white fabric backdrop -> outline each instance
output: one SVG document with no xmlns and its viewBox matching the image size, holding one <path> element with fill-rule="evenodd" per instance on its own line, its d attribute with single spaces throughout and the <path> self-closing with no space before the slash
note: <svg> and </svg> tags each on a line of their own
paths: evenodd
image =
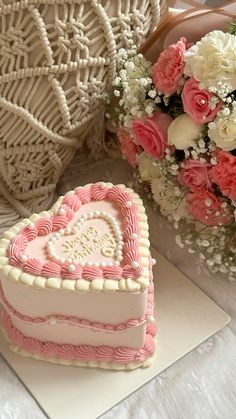
<svg viewBox="0 0 236 419">
<path fill-rule="evenodd" d="M 212 275 L 197 262 L 195 257 L 178 248 L 174 243 L 174 230 L 160 217 L 149 209 L 149 219 L 152 235 L 152 242 L 159 251 L 169 259 L 209 296 L 225 310 L 232 318 L 230 325 L 204 343 L 124 401 L 105 414 L 102 419 L 236 419 L 236 283 L 231 283 L 217 275 Z M 35 402 L 0 356 L 0 419 L 46 419 Z M 130 178 L 130 171 L 125 162 L 117 160 L 110 160 L 88 164 L 86 160 L 82 161 L 81 155 L 73 163 L 61 182 L 60 194 L 78 185 L 100 180 L 111 181 L 115 183 L 127 183 Z"/>
</svg>

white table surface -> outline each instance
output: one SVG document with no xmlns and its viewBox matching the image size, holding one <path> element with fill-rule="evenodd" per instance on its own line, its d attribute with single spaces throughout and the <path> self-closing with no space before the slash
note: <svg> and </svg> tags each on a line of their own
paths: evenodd
<svg viewBox="0 0 236 419">
<path fill-rule="evenodd" d="M 201 345 L 120 404 L 104 415 L 101 419 L 232 419 L 236 419 L 236 283 L 232 283 L 217 275 L 213 275 L 197 262 L 196 257 L 185 252 L 174 244 L 174 230 L 159 216 L 149 210 L 149 221 L 151 228 L 153 245 L 228 313 L 232 319 L 231 323 L 220 332 Z M 2 358 L 0 356 L 0 419 L 45 419 L 45 416 L 36 403 Z M 130 171 L 125 162 L 116 160 L 110 160 L 89 164 L 77 157 L 61 182 L 60 192 L 63 193 L 77 185 L 100 180 L 111 181 L 115 183 L 127 183 L 130 178 Z"/>
</svg>

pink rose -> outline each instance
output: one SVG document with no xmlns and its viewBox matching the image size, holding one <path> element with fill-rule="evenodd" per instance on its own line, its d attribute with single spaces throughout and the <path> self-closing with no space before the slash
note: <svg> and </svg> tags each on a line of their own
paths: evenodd
<svg viewBox="0 0 236 419">
<path fill-rule="evenodd" d="M 226 196 L 232 200 L 236 200 L 236 157 L 231 154 L 231 153 L 220 150 L 221 151 L 217 151 L 216 155 L 218 159 L 218 164 L 212 167 L 210 174 L 212 181 L 218 185 L 222 193 L 222 194 Z"/>
<path fill-rule="evenodd" d="M 121 145 L 121 149 L 122 155 L 126 158 L 130 165 L 135 166 L 137 163 L 136 157 L 137 153 L 137 147 L 136 145 L 131 138 L 129 134 L 125 129 L 121 128 L 120 127 L 117 131 L 117 135 Z"/>
<path fill-rule="evenodd" d="M 232 219 L 233 215 L 229 212 L 228 208 L 222 208 L 222 203 L 224 203 L 224 199 L 216 196 L 211 191 L 205 190 L 196 190 L 195 192 L 189 192 L 186 196 L 186 209 L 192 216 L 203 224 L 210 226 L 221 224 L 228 224 Z"/>
<path fill-rule="evenodd" d="M 186 42 L 187 42 L 185 38 L 181 38 L 176 44 L 172 44 L 165 50 L 161 53 L 157 61 L 154 65 L 152 69 L 152 76 L 156 89 L 160 91 L 165 94 L 172 94 L 177 91 L 179 86 L 179 82 L 183 74 L 184 64 L 184 53 L 186 49 Z"/>
<path fill-rule="evenodd" d="M 184 166 L 179 173 L 178 180 L 180 184 L 188 188 L 192 191 L 204 189 L 212 189 L 211 182 L 209 176 L 209 170 L 212 166 L 208 163 L 202 163 L 198 160 L 191 159 L 186 162 Z"/>
<path fill-rule="evenodd" d="M 214 120 L 219 110 L 221 109 L 222 103 L 219 99 L 214 109 L 211 106 L 211 100 L 214 95 L 207 90 L 199 88 L 199 82 L 194 79 L 195 78 L 191 78 L 186 81 L 182 93 L 182 99 L 185 112 L 191 116 L 195 122 L 200 124 L 209 122 Z"/>
<path fill-rule="evenodd" d="M 132 127 L 132 130 L 137 139 L 139 143 L 148 154 L 160 160 L 164 158 L 165 154 L 165 150 L 167 146 L 167 133 L 169 124 L 172 122 L 172 118 L 168 114 L 160 112 L 156 112 L 151 118 L 142 119 L 135 120 Z"/>
</svg>

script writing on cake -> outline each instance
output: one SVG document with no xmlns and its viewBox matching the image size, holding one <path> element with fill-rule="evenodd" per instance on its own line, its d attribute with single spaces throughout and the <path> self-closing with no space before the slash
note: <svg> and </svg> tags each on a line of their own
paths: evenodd
<svg viewBox="0 0 236 419">
<path fill-rule="evenodd" d="M 114 256 L 115 249 L 116 247 L 116 243 L 111 233 L 107 232 L 103 234 L 98 231 L 95 227 L 90 226 L 86 231 L 68 240 L 62 245 L 66 252 L 70 255 L 71 259 L 76 260 L 81 260 L 98 250 L 100 250 L 102 255 L 106 257 L 110 257 Z"/>
</svg>

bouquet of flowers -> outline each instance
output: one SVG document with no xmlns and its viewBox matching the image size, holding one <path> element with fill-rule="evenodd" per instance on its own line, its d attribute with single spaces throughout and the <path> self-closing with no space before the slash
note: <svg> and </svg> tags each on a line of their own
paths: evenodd
<svg viewBox="0 0 236 419">
<path fill-rule="evenodd" d="M 136 178 L 144 185 L 145 195 L 149 194 L 165 216 L 173 222 L 177 231 L 176 242 L 181 247 L 187 246 L 190 253 L 198 252 L 200 259 L 204 261 L 213 272 L 219 271 L 228 275 L 229 280 L 234 280 L 236 276 L 236 47 L 235 24 L 232 23 L 231 31 L 227 33 L 217 30 L 210 32 L 195 44 L 190 44 L 184 37 L 163 51 L 152 66 L 131 42 L 128 50 L 120 49 L 119 54 L 120 68 L 114 83 L 114 98 L 110 103 L 109 117 L 119 126 L 117 131 L 122 153 L 129 163 L 136 168 Z"/>
</svg>

